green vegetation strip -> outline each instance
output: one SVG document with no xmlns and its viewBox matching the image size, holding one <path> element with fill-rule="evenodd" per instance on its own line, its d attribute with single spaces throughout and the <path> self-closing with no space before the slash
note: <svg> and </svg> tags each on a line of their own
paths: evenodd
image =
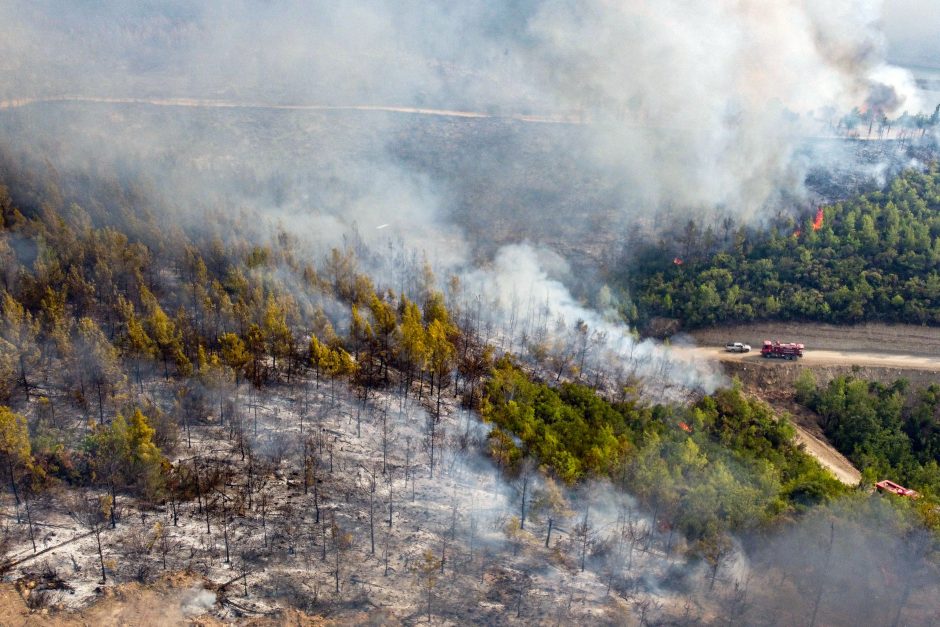
<svg viewBox="0 0 940 627">
<path fill-rule="evenodd" d="M 514 473 L 525 456 L 535 456 L 547 471 L 569 484 L 593 477 L 607 477 L 645 502 L 660 523 L 674 526 L 692 540 L 714 537 L 724 531 L 754 528 L 772 521 L 785 513 L 799 511 L 844 493 L 847 489 L 794 443 L 794 428 L 784 419 L 777 420 L 766 405 L 746 398 L 739 389 L 723 389 L 689 407 L 669 405 L 644 406 L 635 401 L 610 403 L 586 386 L 567 382 L 556 389 L 534 381 L 505 358 L 496 364 L 482 404 L 483 417 L 494 425 L 489 440 L 491 454 L 507 472 Z"/>
</svg>

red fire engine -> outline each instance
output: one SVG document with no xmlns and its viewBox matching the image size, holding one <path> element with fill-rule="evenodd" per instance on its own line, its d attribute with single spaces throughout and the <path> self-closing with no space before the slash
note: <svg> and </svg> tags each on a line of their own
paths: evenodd
<svg viewBox="0 0 940 627">
<path fill-rule="evenodd" d="M 803 356 L 804 345 L 799 343 L 783 343 L 776 341 L 765 340 L 761 350 L 761 355 L 765 358 L 778 358 L 791 360 L 799 358 Z"/>
<path fill-rule="evenodd" d="M 919 497 L 919 493 L 914 490 L 906 488 L 889 480 L 883 480 L 876 483 L 875 486 L 882 491 L 895 494 L 900 496 L 904 496 L 915 499 Z"/>
</svg>

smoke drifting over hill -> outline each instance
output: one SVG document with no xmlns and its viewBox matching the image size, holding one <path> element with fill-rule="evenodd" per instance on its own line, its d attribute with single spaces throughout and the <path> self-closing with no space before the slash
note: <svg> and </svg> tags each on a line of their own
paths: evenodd
<svg viewBox="0 0 940 627">
<path fill-rule="evenodd" d="M 381 247 L 391 240 L 423 253 L 439 268 L 463 275 L 498 255 L 499 246 L 529 242 L 550 247 L 578 264 L 578 275 L 589 276 L 591 262 L 619 253 L 620 233 L 642 229 L 651 233 L 689 215 L 728 216 L 740 224 L 804 196 L 805 173 L 841 147 L 798 153 L 803 138 L 829 134 L 832 121 L 855 105 L 887 112 L 918 107 L 908 75 L 884 63 L 878 1 L 724 1 L 691 4 L 676 0 L 621 3 L 547 0 L 505 4 L 482 1 L 404 5 L 394 1 L 272 3 L 247 1 L 206 3 L 12 2 L 0 6 L 0 21 L 9 35 L 0 44 L 0 96 L 8 110 L 0 114 L 7 142 L 36 153 L 62 172 L 144 179 L 167 191 L 181 221 L 202 225 L 200 207 L 242 209 L 322 247 L 340 244 L 350 231 Z M 371 106 L 438 109 L 433 121 L 415 111 L 268 109 L 269 105 Z M 63 97 L 81 96 L 91 100 L 17 105 L 16 99 Z M 466 119 L 446 111 L 470 111 L 486 117 Z M 502 256 L 528 254 L 518 247 Z M 548 318 L 572 317 L 553 310 Z"/>
</svg>

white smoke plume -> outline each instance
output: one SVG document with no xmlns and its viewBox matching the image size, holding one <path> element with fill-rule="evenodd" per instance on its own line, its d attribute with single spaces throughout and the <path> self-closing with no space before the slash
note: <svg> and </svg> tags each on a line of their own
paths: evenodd
<svg viewBox="0 0 940 627">
<path fill-rule="evenodd" d="M 532 344 L 548 345 L 548 351 L 557 353 L 556 361 L 561 360 L 562 368 L 578 365 L 584 371 L 620 372 L 621 376 L 639 378 L 644 384 L 644 392 L 661 399 L 683 395 L 691 391 L 711 392 L 726 381 L 710 364 L 697 362 L 688 355 L 649 340 L 641 341 L 613 316 L 606 317 L 574 299 L 566 287 L 542 268 L 564 263 L 557 258 L 547 260 L 528 244 L 502 247 L 491 266 L 471 272 L 465 279 L 468 293 L 476 293 L 492 299 L 487 308 L 502 326 L 503 349 L 532 352 Z M 578 334 L 578 326 L 583 323 L 583 334 Z M 589 380 L 591 372 L 582 372 Z"/>
<path fill-rule="evenodd" d="M 825 110 L 847 111 L 854 106 L 875 107 L 891 112 L 902 106 L 917 108 L 913 83 L 906 73 L 883 63 L 883 38 L 877 28 L 880 2 L 863 0 L 765 2 L 760 0 L 689 3 L 671 0 L 654 2 L 544 3 L 528 25 L 537 42 L 539 76 L 557 98 L 596 121 L 591 150 L 598 161 L 622 172 L 649 203 L 670 202 L 681 206 L 724 205 L 747 217 L 754 214 L 782 187 L 801 178 L 791 158 L 800 138 L 825 133 Z"/>
</svg>

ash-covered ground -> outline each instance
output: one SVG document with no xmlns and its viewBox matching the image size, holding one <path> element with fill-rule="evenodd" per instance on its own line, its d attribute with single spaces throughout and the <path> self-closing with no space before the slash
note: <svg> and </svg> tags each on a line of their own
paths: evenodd
<svg viewBox="0 0 940 627">
<path fill-rule="evenodd" d="M 707 620 L 743 611 L 746 558 L 739 550 L 723 558 L 717 570 L 687 559 L 682 538 L 666 529 L 650 529 L 649 517 L 628 496 L 600 483 L 572 492 L 533 473 L 511 482 L 484 454 L 487 428 L 474 413 L 446 398 L 441 419 L 434 427 L 434 464 L 432 472 L 430 399 L 376 391 L 364 402 L 344 386 L 304 379 L 260 394 L 245 388 L 227 393 L 225 421 L 208 406 L 200 419 L 179 432 L 179 442 L 171 458 L 177 475 L 196 479 L 194 499 L 151 507 L 118 493 L 116 525 L 101 532 L 106 584 L 148 583 L 179 570 L 196 576 L 213 596 L 172 613 L 190 618 L 205 613 L 224 621 L 274 616 L 287 608 L 344 622 L 523 623 L 626 623 L 684 619 Z M 12 541 L 8 577 L 21 583 L 29 606 L 63 612 L 84 608 L 104 590 L 96 539 L 75 517 L 78 499 L 98 496 L 63 487 L 30 504 L 38 551 L 33 553 L 22 510 L 5 493 L 2 511 Z M 151 379 L 140 398 L 159 404 L 171 400 L 161 380 Z M 80 433 L 83 416 L 64 418 Z"/>
</svg>

